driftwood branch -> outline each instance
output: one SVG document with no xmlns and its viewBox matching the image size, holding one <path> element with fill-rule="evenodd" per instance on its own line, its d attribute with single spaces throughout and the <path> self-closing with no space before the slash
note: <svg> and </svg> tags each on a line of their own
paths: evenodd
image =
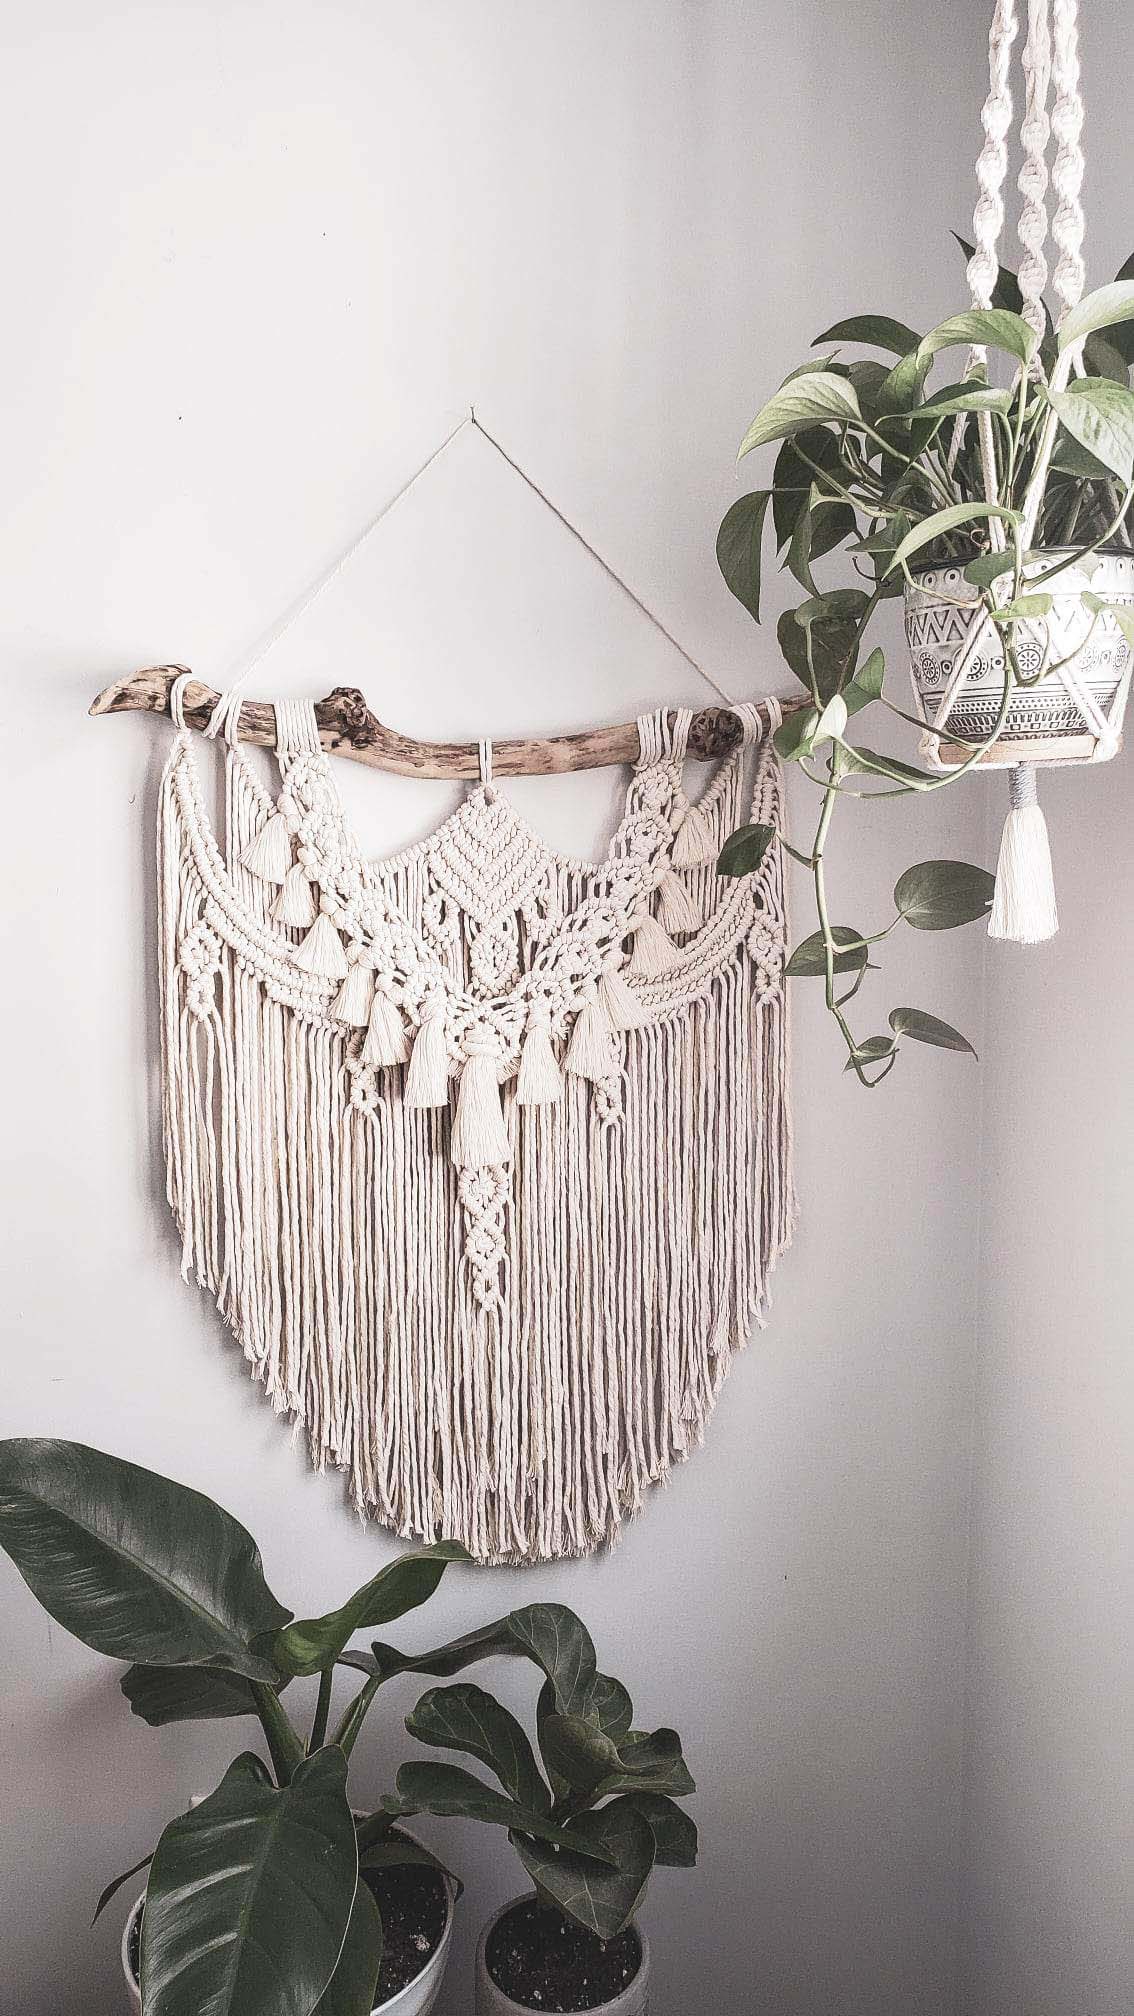
<svg viewBox="0 0 1134 2016">
<path fill-rule="evenodd" d="M 432 779 L 468 779 L 480 774 L 477 744 L 420 741 L 397 733 L 376 719 L 358 688 L 338 687 L 314 706 L 324 750 L 386 772 Z M 541 775 L 633 763 L 640 753 L 636 722 L 573 734 L 494 741 L 492 747 L 493 772 L 498 776 Z M 168 713 L 171 685 L 187 668 L 164 665 L 137 672 L 106 687 L 88 710 L 95 716 L 134 711 Z M 739 744 L 741 730 L 736 715 L 726 708 L 713 707 L 694 714 L 688 752 L 699 759 L 720 759 Z M 275 710 L 270 702 L 249 700 L 241 704 L 239 738 L 258 746 L 275 747 Z M 185 722 L 198 730 L 206 727 L 220 695 L 202 682 L 192 681 L 184 691 Z M 785 714 L 806 703 L 794 697 L 780 703 Z"/>
</svg>

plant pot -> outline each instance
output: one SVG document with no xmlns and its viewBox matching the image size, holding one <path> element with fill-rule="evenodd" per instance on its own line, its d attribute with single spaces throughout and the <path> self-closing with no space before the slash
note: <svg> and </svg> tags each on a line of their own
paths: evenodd
<svg viewBox="0 0 1134 2016">
<path fill-rule="evenodd" d="M 499 1909 L 485 1925 L 478 1943 L 475 1974 L 475 2016 L 533 2016 L 533 2006 L 513 2001 L 494 1981 L 487 1967 L 487 1950 L 490 1939 L 499 1921 L 518 1905 L 534 1899 L 534 1892 L 523 1898 L 514 1898 Z M 649 1945 L 644 1932 L 635 1924 L 634 1928 L 641 1948 L 641 1959 L 636 1973 L 625 1989 L 614 1998 L 595 2005 L 586 2016 L 648 2016 L 650 1959 Z"/>
<path fill-rule="evenodd" d="M 445 1877 L 448 1905 L 446 1924 L 440 1943 L 421 1971 L 396 1994 L 377 2006 L 373 2016 L 428 2016 L 437 1999 L 449 1957 L 453 1929 L 455 1892 L 453 1883 Z M 121 1953 L 126 1996 L 123 2006 L 128 2016 L 137 2016 L 141 2008 L 140 1988 L 131 1963 L 131 1947 L 134 1928 L 140 1918 L 144 1902 L 144 1891 L 129 1914 L 123 1934 Z"/>
<path fill-rule="evenodd" d="M 1134 654 L 1113 614 L 1093 618 L 1079 598 L 1088 589 L 1103 600 L 1134 608 L 1134 553 L 1099 553 L 1072 565 L 1051 583 L 1052 608 L 1046 617 L 1019 620 L 1015 630 L 1017 659 L 1025 676 L 1039 675 L 1035 684 L 1013 690 L 1002 735 L 981 761 L 993 767 L 1101 761 L 1117 754 Z M 960 563 L 918 569 L 905 592 L 905 625 L 916 697 L 928 730 L 922 749 L 933 767 L 953 768 L 971 753 L 951 738 L 980 743 L 993 731 L 1003 693 L 1004 651 L 1000 633 L 981 604 L 981 590 L 966 580 Z M 1025 584 L 1066 556 L 1066 548 L 1033 555 L 1024 569 Z M 994 587 L 1001 605 L 1009 599 L 1010 584 L 1004 576 Z"/>
</svg>

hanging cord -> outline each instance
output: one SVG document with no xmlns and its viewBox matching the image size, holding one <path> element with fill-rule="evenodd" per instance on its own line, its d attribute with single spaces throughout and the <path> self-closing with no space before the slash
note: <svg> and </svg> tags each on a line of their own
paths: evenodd
<svg viewBox="0 0 1134 2016">
<path fill-rule="evenodd" d="M 1043 299 L 1049 272 L 1045 249 L 1048 232 L 1047 194 L 1049 185 L 1047 153 L 1051 130 L 1047 107 L 1051 68 L 1049 0 L 1029 0 L 1029 26 L 1024 58 L 1026 105 L 1021 131 L 1024 158 L 1017 185 L 1023 200 L 1017 232 L 1023 253 L 1019 275 L 1024 317 L 1039 340 L 1045 336 L 1046 320 Z M 1038 369 L 1038 354 L 1032 369 Z"/>
<path fill-rule="evenodd" d="M 448 433 L 428 457 L 372 517 L 358 535 L 276 621 L 246 655 L 230 668 L 226 681 L 227 689 L 217 704 L 207 732 L 215 736 L 231 709 L 239 722 L 238 698 L 255 668 L 350 563 L 380 525 L 409 494 L 466 429 L 471 427 L 524 483 L 584 549 L 608 577 L 690 667 L 729 708 L 734 704 L 731 696 L 685 648 L 658 617 L 492 433 L 478 419 L 473 409 Z"/>
</svg>

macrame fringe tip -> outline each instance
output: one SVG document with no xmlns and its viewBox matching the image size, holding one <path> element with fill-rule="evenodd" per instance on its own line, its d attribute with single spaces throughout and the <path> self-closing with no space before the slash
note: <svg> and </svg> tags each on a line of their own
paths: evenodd
<svg viewBox="0 0 1134 2016">
<path fill-rule="evenodd" d="M 658 885 L 659 915 L 662 923 L 668 932 L 687 933 L 699 928 L 703 920 L 687 888 L 671 870 L 667 869 Z"/>
<path fill-rule="evenodd" d="M 562 1077 L 551 1042 L 547 1019 L 531 1023 L 522 1045 L 516 1095 L 517 1104 L 525 1107 L 557 1103 L 561 1100 L 563 1091 Z"/>
<path fill-rule="evenodd" d="M 496 1054 L 487 1048 L 470 1052 L 461 1074 L 456 1112 L 451 1135 L 451 1159 L 457 1169 L 477 1169 L 499 1167 L 510 1161 L 512 1149 L 502 1115 Z"/>
<path fill-rule="evenodd" d="M 631 977 L 656 977 L 674 970 L 680 962 L 680 954 L 660 922 L 647 913 L 635 927 L 633 949 L 628 971 Z"/>
<path fill-rule="evenodd" d="M 360 964 L 355 964 L 350 969 L 333 1003 L 332 1013 L 339 1022 L 354 1028 L 366 1028 L 369 1021 L 373 983 L 370 969 Z"/>
<path fill-rule="evenodd" d="M 283 885 L 292 865 L 291 837 L 287 821 L 283 814 L 275 813 L 264 825 L 249 844 L 241 857 L 243 866 L 260 879 Z"/>
<path fill-rule="evenodd" d="M 306 929 L 312 925 L 317 915 L 317 906 L 311 883 L 303 869 L 297 865 L 288 870 L 280 894 L 272 908 L 273 921 L 290 927 Z"/>
<path fill-rule="evenodd" d="M 684 869 L 714 863 L 719 850 L 708 817 L 699 805 L 690 805 L 675 838 L 671 858 L 674 867 Z"/>
<path fill-rule="evenodd" d="M 586 1001 L 577 1018 L 565 1058 L 565 1068 L 575 1075 L 600 1083 L 610 1078 L 614 1069 L 610 1022 L 595 993 Z"/>
<path fill-rule="evenodd" d="M 390 998 L 379 985 L 375 991 L 367 1032 L 362 1048 L 361 1061 L 372 1068 L 384 1069 L 404 1064 L 410 1056 L 409 1044 L 402 1019 Z"/>
<path fill-rule="evenodd" d="M 314 976 L 338 980 L 345 979 L 349 970 L 346 956 L 339 933 L 325 912 L 321 912 L 293 955 L 295 963 L 301 970 Z"/>
<path fill-rule="evenodd" d="M 448 1078 L 448 1060 L 443 1013 L 435 1013 L 427 1017 L 420 1026 L 411 1051 L 405 1089 L 405 1103 L 412 1108 L 433 1108 L 447 1105 L 449 1097 Z"/>
</svg>

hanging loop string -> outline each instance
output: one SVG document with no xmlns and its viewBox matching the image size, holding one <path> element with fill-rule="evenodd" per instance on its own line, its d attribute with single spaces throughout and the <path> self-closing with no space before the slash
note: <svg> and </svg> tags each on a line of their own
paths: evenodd
<svg viewBox="0 0 1134 2016">
<path fill-rule="evenodd" d="M 189 673 L 182 673 L 173 680 L 169 694 L 169 709 L 172 721 L 179 732 L 186 732 L 188 725 L 185 717 L 184 706 L 185 693 L 193 675 Z"/>
<path fill-rule="evenodd" d="M 1017 232 L 1023 252 L 1019 275 L 1024 317 L 1038 338 L 1043 338 L 1047 326 L 1043 298 L 1049 276 L 1045 248 L 1048 230 L 1047 195 L 1049 183 L 1047 153 L 1051 129 L 1047 106 L 1051 69 L 1050 0 L 1029 0 L 1028 31 L 1025 53 L 1026 103 L 1021 135 L 1024 158 L 1017 185 L 1023 201 Z M 1038 369 L 1038 354 L 1033 369 Z"/>
<path fill-rule="evenodd" d="M 487 789 L 492 786 L 493 768 L 492 741 L 488 738 L 483 738 L 478 743 L 478 763 L 481 786 Z"/>
</svg>

